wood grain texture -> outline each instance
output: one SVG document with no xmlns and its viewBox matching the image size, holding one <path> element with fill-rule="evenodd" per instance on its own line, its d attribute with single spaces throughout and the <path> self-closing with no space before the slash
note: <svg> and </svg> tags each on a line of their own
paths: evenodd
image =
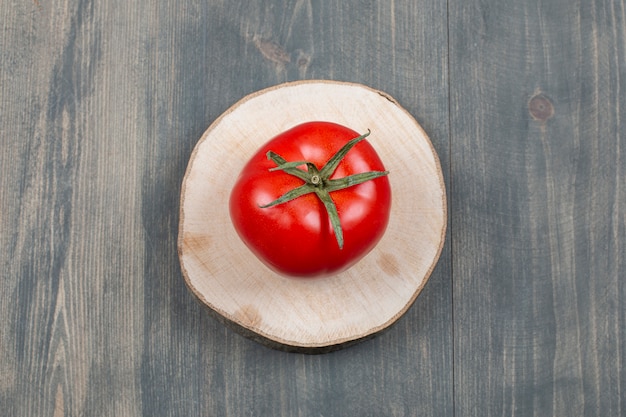
<svg viewBox="0 0 626 417">
<path fill-rule="evenodd" d="M 452 343 L 450 250 L 445 247 L 440 263 L 418 301 L 400 321 L 383 336 L 342 352 L 312 357 L 275 352 L 243 338 L 209 317 L 184 286 L 176 252 L 179 195 L 184 170 L 196 140 L 219 114 L 246 94 L 284 81 L 314 78 L 359 82 L 390 93 L 420 120 L 439 153 L 446 175 L 449 168 L 446 4 L 430 0 L 381 2 L 250 1 L 156 1 L 139 3 L 114 1 L 0 2 L 0 187 L 0 311 L 5 319 L 0 324 L 0 416 L 96 416 L 283 415 L 288 416 L 377 415 L 452 415 Z"/>
<path fill-rule="evenodd" d="M 451 187 L 454 288 L 455 380 L 455 414 L 465 416 L 620 416 L 626 414 L 624 360 L 626 273 L 624 242 L 626 203 L 624 142 L 626 131 L 623 120 L 626 101 L 623 85 L 626 73 L 625 2 L 576 2 L 554 1 L 450 2 L 450 52 L 452 183 Z"/>
<path fill-rule="evenodd" d="M 335 350 L 373 336 L 396 322 L 410 307 L 426 284 L 438 260 L 444 243 L 447 219 L 445 187 L 439 160 L 427 135 L 411 115 L 386 93 L 359 84 L 316 80 L 280 84 L 245 97 L 230 108 L 208 128 L 194 149 L 182 185 L 178 249 L 185 281 L 199 301 L 255 339 L 277 348 L 313 353 Z M 368 140 L 390 172 L 387 178 L 393 191 L 388 224 L 384 235 L 375 247 L 354 266 L 333 276 L 302 279 L 282 276 L 266 266 L 247 248 L 231 223 L 228 204 L 215 204 L 215 200 L 227 201 L 244 165 L 267 141 L 295 126 L 308 121 L 326 121 L 348 126 L 358 132 L 371 131 Z"/>
<path fill-rule="evenodd" d="M 623 0 L 564 0 L 332 1 L 156 0 L 148 2 L 69 0 L 62 2 L 0 2 L 0 315 L 0 416 L 240 416 L 244 415 L 325 416 L 620 416 L 626 413 L 625 213 L 626 6 Z M 185 287 L 176 253 L 178 202 L 183 174 L 194 144 L 210 123 L 239 98 L 262 88 L 297 79 L 329 79 L 358 82 L 389 93 L 418 119 L 434 143 L 449 184 L 450 238 L 435 271 L 416 303 L 388 332 L 366 343 L 329 355 L 309 356 L 272 351 L 241 337 L 207 315 Z"/>
</svg>

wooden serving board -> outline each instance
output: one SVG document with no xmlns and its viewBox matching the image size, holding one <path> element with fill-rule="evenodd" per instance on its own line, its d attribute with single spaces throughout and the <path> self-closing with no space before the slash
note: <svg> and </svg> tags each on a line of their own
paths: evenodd
<svg viewBox="0 0 626 417">
<path fill-rule="evenodd" d="M 215 121 L 202 136 L 192 154 L 182 185 L 178 247 L 184 279 L 194 295 L 223 321 L 250 337 L 274 348 L 315 353 L 331 351 L 367 338 L 388 327 L 406 312 L 423 288 L 437 261 L 444 243 L 447 213 L 444 181 L 437 155 L 425 132 L 409 113 L 385 93 L 357 84 L 323 81 L 303 81 L 284 84 L 255 93 L 242 99 Z M 388 177 L 392 188 L 392 209 L 386 233 L 377 246 L 357 264 L 343 273 L 325 278 L 303 279 L 284 277 L 270 270 L 250 252 L 237 235 L 231 223 L 228 208 L 229 193 L 243 165 L 261 145 L 279 133 L 297 124 L 315 120 L 332 121 L 362 132 L 372 130 L 368 140 L 377 151 L 390 173 Z"/>
</svg>

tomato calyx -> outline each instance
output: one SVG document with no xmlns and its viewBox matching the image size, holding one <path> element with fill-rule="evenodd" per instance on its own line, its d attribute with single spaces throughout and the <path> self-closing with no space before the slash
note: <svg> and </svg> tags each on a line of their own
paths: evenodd
<svg viewBox="0 0 626 417">
<path fill-rule="evenodd" d="M 264 209 L 288 202 L 307 194 L 314 193 L 324 205 L 331 223 L 339 248 L 343 248 L 344 241 L 340 218 L 335 204 L 329 193 L 350 187 L 387 175 L 389 171 L 371 171 L 355 174 L 340 178 L 330 179 L 340 163 L 350 150 L 358 143 L 366 138 L 372 132 L 369 131 L 349 141 L 327 161 L 325 165 L 320 169 L 309 161 L 295 161 L 289 162 L 276 153 L 270 150 L 265 156 L 277 165 L 269 171 L 282 171 L 303 180 L 304 184 L 289 191 L 270 203 L 259 206 Z M 299 168 L 306 165 L 306 170 Z"/>
</svg>

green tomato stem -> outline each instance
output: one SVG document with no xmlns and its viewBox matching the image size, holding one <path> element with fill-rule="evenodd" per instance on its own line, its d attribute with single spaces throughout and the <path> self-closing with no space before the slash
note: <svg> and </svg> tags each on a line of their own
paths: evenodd
<svg viewBox="0 0 626 417">
<path fill-rule="evenodd" d="M 314 164 L 308 161 L 297 161 L 289 162 L 279 155 L 272 151 L 267 152 L 267 158 L 277 165 L 269 171 L 282 171 L 303 180 L 304 184 L 287 192 L 277 199 L 259 207 L 267 208 L 282 204 L 313 192 L 324 205 L 330 220 L 339 248 L 342 249 L 344 244 L 343 232 L 339 215 L 335 204 L 330 193 L 387 175 L 389 171 L 372 171 L 360 173 L 337 179 L 329 179 L 340 163 L 351 149 L 370 134 L 369 129 L 368 132 L 349 141 L 319 170 Z M 301 166 L 306 166 L 307 170 L 300 169 Z"/>
</svg>

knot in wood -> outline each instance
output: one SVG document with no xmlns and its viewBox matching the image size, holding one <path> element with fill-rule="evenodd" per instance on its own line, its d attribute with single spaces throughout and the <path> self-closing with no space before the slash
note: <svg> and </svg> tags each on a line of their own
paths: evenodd
<svg viewBox="0 0 626 417">
<path fill-rule="evenodd" d="M 541 93 L 540 93 L 533 96 L 530 100 L 528 104 L 529 111 L 531 116 L 536 120 L 544 122 L 554 116 L 554 109 L 553 105 L 551 101 L 548 97 Z"/>
</svg>

